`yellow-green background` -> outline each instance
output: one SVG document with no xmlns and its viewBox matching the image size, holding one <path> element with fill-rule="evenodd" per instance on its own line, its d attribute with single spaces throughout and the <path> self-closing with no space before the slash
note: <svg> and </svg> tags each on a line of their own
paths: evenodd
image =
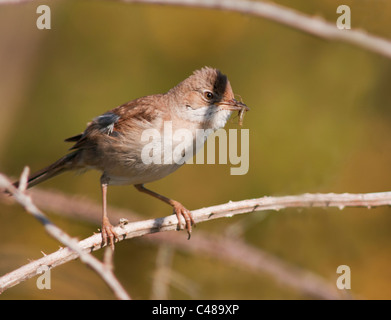
<svg viewBox="0 0 391 320">
<path fill-rule="evenodd" d="M 69 146 L 62 140 L 80 132 L 92 118 L 120 104 L 143 95 L 164 92 L 204 65 L 216 67 L 229 76 L 233 89 L 251 109 L 245 118 L 244 127 L 250 129 L 250 170 L 246 176 L 230 176 L 228 165 L 188 165 L 163 180 L 148 185 L 153 189 L 182 202 L 190 209 L 267 195 L 284 195 L 321 192 L 376 192 L 389 190 L 391 171 L 391 81 L 391 60 L 349 45 L 323 40 L 266 20 L 223 11 L 127 4 L 107 1 L 49 1 L 52 13 L 52 30 L 36 29 L 36 7 L 43 2 L 0 6 L 0 171 L 15 178 L 27 164 L 34 171 L 61 157 Z M 192 235 L 195 239 L 198 230 L 224 235 L 232 224 L 245 224 L 243 239 L 295 265 L 313 271 L 335 284 L 337 267 L 342 264 L 350 266 L 352 274 L 352 294 L 368 299 L 391 299 L 391 208 L 383 207 L 376 209 L 291 209 L 268 213 L 261 220 L 258 213 L 200 224 Z M 275 299 L 310 298 L 277 284 L 269 277 L 212 259 L 176 251 L 172 263 L 173 269 L 198 285 L 198 296 L 193 296 L 173 288 L 169 297 L 175 299 L 201 298 L 210 299 Z M 42 227 L 19 207 L 0 204 L 0 275 L 56 249 L 60 245 L 44 233 Z M 37 290 L 34 278 L 6 291 L 0 299 L 111 299 L 113 295 L 99 277 L 77 260 L 52 270 L 52 290 Z M 134 299 L 147 299 L 151 297 L 152 276 L 155 269 L 157 246 L 139 240 L 118 243 L 115 255 L 116 274 Z M 352 26 L 391 39 L 390 1 L 376 0 L 342 2 L 351 6 Z M 148 218 L 168 215 L 172 210 L 166 205 L 139 193 L 131 186 L 109 188 L 109 205 L 132 209 Z M 89 172 L 80 176 L 66 174 L 43 184 L 42 188 L 57 189 L 69 194 L 78 194 L 100 202 L 99 172 Z M 276 1 L 309 14 L 323 17 L 332 22 L 337 20 L 336 8 L 342 1 L 318 0 Z M 59 217 L 48 211 L 50 218 L 71 235 L 83 238 L 97 230 L 97 225 Z M 238 128 L 235 118 L 226 128 Z M 176 233 L 186 241 L 185 233 Z"/>
</svg>

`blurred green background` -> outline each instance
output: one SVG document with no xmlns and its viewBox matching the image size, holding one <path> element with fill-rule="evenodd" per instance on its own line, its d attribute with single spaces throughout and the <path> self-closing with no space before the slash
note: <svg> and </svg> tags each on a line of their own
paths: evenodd
<svg viewBox="0 0 391 320">
<path fill-rule="evenodd" d="M 266 20 L 229 12 L 102 1 L 64 1 L 50 1 L 52 30 L 36 29 L 36 7 L 44 2 L 0 6 L 0 171 L 16 178 L 26 164 L 34 171 L 61 157 L 70 146 L 62 140 L 82 131 L 91 119 L 116 106 L 143 95 L 165 92 L 199 68 L 206 65 L 218 68 L 229 77 L 233 89 L 251 109 L 244 120 L 244 128 L 250 129 L 250 170 L 245 176 L 230 176 L 229 165 L 188 165 L 162 180 L 148 185 L 151 189 L 178 200 L 192 209 L 248 198 L 321 192 L 371 192 L 388 191 L 391 172 L 391 110 L 391 60 L 352 46 L 323 40 Z M 383 207 L 375 209 L 309 209 L 250 214 L 199 224 L 193 234 L 196 239 L 198 230 L 226 236 L 233 225 L 239 226 L 243 240 L 299 267 L 312 271 L 334 284 L 338 276 L 335 271 L 339 265 L 349 265 L 352 273 L 352 294 L 367 299 L 391 299 L 391 208 Z M 212 258 L 174 250 L 170 267 L 198 288 L 196 292 L 170 287 L 169 299 L 306 299 L 310 297 L 285 287 L 269 277 Z M 58 249 L 59 244 L 46 235 L 41 226 L 17 205 L 10 206 L 0 203 L 0 276 L 34 259 Z M 52 270 L 52 290 L 37 290 L 34 278 L 4 292 L 0 299 L 113 299 L 113 295 L 97 275 L 77 260 Z M 134 299 L 151 299 L 158 247 L 141 239 L 118 243 L 115 254 L 116 274 Z M 352 26 L 391 39 L 390 1 L 347 1 L 352 13 Z M 109 187 L 109 205 L 132 209 L 148 218 L 166 216 L 172 212 L 168 206 L 129 187 Z M 39 186 L 81 196 L 100 202 L 99 172 L 89 172 L 83 175 L 65 174 Z M 307 14 L 320 16 L 332 22 L 337 20 L 336 8 L 341 1 L 327 0 L 277 1 Z M 49 217 L 72 236 L 87 237 L 97 230 L 98 225 L 57 216 L 55 212 L 48 212 Z M 225 128 L 238 128 L 237 119 L 233 118 Z M 186 233 L 176 233 L 186 241 Z"/>
</svg>

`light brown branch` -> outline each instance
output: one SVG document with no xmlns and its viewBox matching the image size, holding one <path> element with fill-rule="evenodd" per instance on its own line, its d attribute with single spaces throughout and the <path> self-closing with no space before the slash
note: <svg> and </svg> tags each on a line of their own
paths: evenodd
<svg viewBox="0 0 391 320">
<path fill-rule="evenodd" d="M 235 0 L 116 0 L 116 1 L 128 3 L 138 3 L 171 6 L 196 7 L 201 8 L 230 11 L 267 19 L 278 23 L 324 39 L 339 41 L 357 46 L 379 54 L 391 59 L 391 41 L 368 33 L 366 31 L 357 29 L 343 30 L 338 29 L 335 22 L 326 22 L 323 18 L 304 14 L 298 11 L 274 3 L 261 1 Z M 31 0 L 0 0 L 0 4 L 14 4 L 33 1 Z"/>
<path fill-rule="evenodd" d="M 121 2 L 181 6 L 223 10 L 235 12 L 267 19 L 278 23 L 324 39 L 339 41 L 352 44 L 387 57 L 391 59 L 391 41 L 368 33 L 363 30 L 352 29 L 348 30 L 341 30 L 337 28 L 335 22 L 326 22 L 323 18 L 306 15 L 300 12 L 271 2 L 238 0 L 117 0 Z"/>
</svg>

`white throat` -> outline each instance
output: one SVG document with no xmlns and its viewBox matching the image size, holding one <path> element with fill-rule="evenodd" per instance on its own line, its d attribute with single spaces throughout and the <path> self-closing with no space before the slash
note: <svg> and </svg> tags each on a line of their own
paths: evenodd
<svg viewBox="0 0 391 320">
<path fill-rule="evenodd" d="M 182 108 L 181 107 L 182 111 L 177 114 L 182 119 L 198 123 L 205 123 L 207 128 L 209 128 L 213 130 L 217 130 L 225 126 L 226 122 L 227 122 L 231 115 L 232 111 L 218 108 L 220 107 L 212 105 L 212 106 L 197 108 L 193 108 L 189 106 Z"/>
</svg>

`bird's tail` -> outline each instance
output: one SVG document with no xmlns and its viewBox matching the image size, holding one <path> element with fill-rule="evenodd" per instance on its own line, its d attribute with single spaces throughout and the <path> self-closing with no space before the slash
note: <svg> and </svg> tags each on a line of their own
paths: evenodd
<svg viewBox="0 0 391 320">
<path fill-rule="evenodd" d="M 76 159 L 80 151 L 75 151 L 61 158 L 52 164 L 32 174 L 28 178 L 28 182 L 27 189 L 58 175 L 66 171 L 71 170 L 75 168 Z M 15 188 L 19 186 L 19 181 L 14 183 Z"/>
</svg>

